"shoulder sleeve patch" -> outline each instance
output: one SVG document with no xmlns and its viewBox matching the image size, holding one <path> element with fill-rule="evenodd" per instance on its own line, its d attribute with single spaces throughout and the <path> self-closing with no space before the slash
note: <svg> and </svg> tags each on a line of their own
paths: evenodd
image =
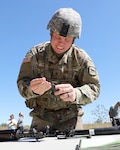
<svg viewBox="0 0 120 150">
<path fill-rule="evenodd" d="M 96 69 L 92 66 L 91 65 L 88 69 L 88 71 L 89 75 L 94 76 L 96 75 Z"/>
<path fill-rule="evenodd" d="M 26 63 L 31 62 L 31 58 L 33 57 L 28 56 L 30 57 L 26 57 L 24 58 L 22 63 Z"/>
</svg>

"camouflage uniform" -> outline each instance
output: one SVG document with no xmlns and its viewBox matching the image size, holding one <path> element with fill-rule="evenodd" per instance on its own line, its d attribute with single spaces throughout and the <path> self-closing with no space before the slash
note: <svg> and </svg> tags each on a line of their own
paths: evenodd
<svg viewBox="0 0 120 150">
<path fill-rule="evenodd" d="M 18 82 L 17 80 L 19 90 L 21 94 L 25 99 L 26 97 L 26 103 L 29 108 L 33 109 L 32 113 L 31 111 L 31 116 L 35 117 L 37 121 L 42 119 L 46 122 L 51 125 L 55 124 L 55 125 L 60 123 L 71 119 L 77 116 L 77 109 L 76 104 L 86 105 L 87 104 L 92 102 L 98 97 L 99 93 L 99 88 L 100 88 L 98 75 L 94 65 L 92 61 L 85 51 L 79 48 L 74 45 L 66 52 L 60 60 L 59 60 L 53 52 L 50 42 L 46 42 L 36 46 L 31 49 L 27 54 L 23 61 L 18 78 Z M 46 77 L 49 82 L 56 84 L 65 83 L 69 83 L 75 88 L 76 92 L 76 101 L 72 103 L 73 102 L 66 102 L 62 101 L 59 97 L 52 94 L 52 90 L 47 91 L 45 94 L 41 95 L 41 96 L 34 93 L 29 89 L 29 84 L 31 79 L 35 78 L 38 77 Z M 65 126 L 67 126 L 66 123 Z M 82 92 L 82 97 L 81 95 Z"/>
<path fill-rule="evenodd" d="M 120 102 L 117 102 L 115 105 L 110 107 L 109 112 L 109 116 L 113 127 L 114 126 L 119 126 L 120 124 Z"/>
<path fill-rule="evenodd" d="M 18 77 L 17 83 L 20 94 L 26 99 L 26 106 L 33 110 L 29 113 L 33 118 L 31 128 L 36 128 L 37 130 L 41 130 L 48 125 L 53 128 L 62 130 L 67 129 L 71 129 L 75 128 L 77 117 L 78 112 L 77 105 L 85 105 L 92 102 L 97 99 L 99 95 L 100 89 L 99 79 L 98 74 L 94 65 L 91 59 L 85 51 L 72 44 L 70 48 L 63 54 L 61 58 L 58 58 L 53 49 L 50 42 L 47 42 L 38 44 L 32 48 L 26 55 L 21 66 L 20 71 Z M 79 34 L 81 25 L 80 16 L 74 10 L 70 9 L 62 9 L 56 13 L 51 20 L 48 25 L 48 29 L 52 31 L 58 32 L 62 36 L 70 36 L 79 37 Z M 65 102 L 61 100 L 59 96 L 54 95 L 51 89 L 42 95 L 35 94 L 34 92 L 30 90 L 29 85 L 31 80 L 38 77 L 46 77 L 46 79 L 52 83 L 57 84 L 65 84 L 69 83 L 75 88 L 76 96 L 76 100 L 73 102 Z M 73 19 L 71 21 L 71 15 Z M 59 18 L 58 20 L 55 18 Z"/>
</svg>

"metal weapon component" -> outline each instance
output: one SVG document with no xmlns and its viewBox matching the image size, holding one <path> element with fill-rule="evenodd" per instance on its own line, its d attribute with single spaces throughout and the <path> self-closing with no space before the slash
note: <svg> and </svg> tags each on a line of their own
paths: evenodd
<svg viewBox="0 0 120 150">
<path fill-rule="evenodd" d="M 52 94 L 54 94 L 54 92 L 60 90 L 55 88 L 55 84 L 52 84 L 51 82 L 51 86 Z"/>
<path fill-rule="evenodd" d="M 49 128 L 48 128 L 44 131 L 42 131 L 38 132 L 37 130 L 33 128 L 34 129 L 27 130 L 27 129 L 21 132 L 22 131 L 15 129 L 17 130 L 0 130 L 0 142 L 11 141 L 16 141 L 22 138 L 33 138 L 37 140 L 35 141 L 37 141 L 42 138 L 47 137 L 57 137 L 57 139 L 64 139 L 71 138 L 84 137 L 89 138 L 93 136 L 107 135 L 120 134 L 120 126 L 115 126 L 117 127 L 100 128 L 91 129 L 87 130 L 74 130 L 66 131 L 52 130 Z"/>
</svg>

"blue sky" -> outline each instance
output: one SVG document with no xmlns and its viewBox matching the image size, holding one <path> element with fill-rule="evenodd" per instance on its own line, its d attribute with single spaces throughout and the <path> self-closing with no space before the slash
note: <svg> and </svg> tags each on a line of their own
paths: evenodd
<svg viewBox="0 0 120 150">
<path fill-rule="evenodd" d="M 31 118 L 29 115 L 30 109 L 27 108 L 24 103 L 24 98 L 21 97 L 18 91 L 16 82 L 22 60 L 27 51 L 34 45 L 46 41 L 50 40 L 49 32 L 46 28 L 47 24 L 54 12 L 58 9 L 62 7 L 71 7 L 79 12 L 82 18 L 82 22 L 83 24 L 81 38 L 76 40 L 75 44 L 87 51 L 87 52 L 91 57 L 98 71 L 100 79 L 101 86 L 101 90 L 99 98 L 94 102 L 83 107 L 85 114 L 83 118 L 83 123 L 88 123 L 92 122 L 93 118 L 91 111 L 96 109 L 96 105 L 104 105 L 107 110 L 110 106 L 115 104 L 116 102 L 120 100 L 120 40 L 120 0 L 68 0 L 64 1 L 60 0 L 54 0 L 50 1 L 46 0 L 43 1 L 37 0 L 32 1 L 28 0 L 0 0 L 0 57 L 0 69 L 1 67 L 0 76 L 0 107 L 1 105 L 0 114 L 0 124 L 6 122 L 12 112 L 18 120 L 18 113 L 22 111 L 25 117 L 25 124 L 29 126 L 31 122 Z"/>
</svg>

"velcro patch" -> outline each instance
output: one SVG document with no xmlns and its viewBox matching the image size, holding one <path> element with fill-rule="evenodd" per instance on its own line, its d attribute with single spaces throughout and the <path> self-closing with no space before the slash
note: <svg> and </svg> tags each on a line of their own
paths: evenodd
<svg viewBox="0 0 120 150">
<path fill-rule="evenodd" d="M 22 63 L 26 63 L 31 62 L 31 57 L 26 57 L 24 58 Z"/>
<path fill-rule="evenodd" d="M 96 75 L 96 69 L 92 66 L 91 65 L 88 69 L 88 71 L 89 75 L 94 76 Z"/>
</svg>

